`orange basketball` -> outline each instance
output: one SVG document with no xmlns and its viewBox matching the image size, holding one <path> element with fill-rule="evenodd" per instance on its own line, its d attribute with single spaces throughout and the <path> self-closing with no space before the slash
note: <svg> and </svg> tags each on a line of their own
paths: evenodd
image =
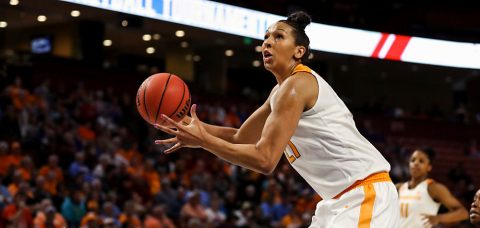
<svg viewBox="0 0 480 228">
<path fill-rule="evenodd" d="M 144 120 L 151 124 L 161 124 L 162 122 L 160 115 L 164 114 L 174 120 L 179 122 L 187 113 L 191 104 L 191 97 L 187 84 L 179 77 L 170 73 L 157 73 L 146 78 L 140 86 L 137 92 L 136 101 L 137 109 Z"/>
</svg>

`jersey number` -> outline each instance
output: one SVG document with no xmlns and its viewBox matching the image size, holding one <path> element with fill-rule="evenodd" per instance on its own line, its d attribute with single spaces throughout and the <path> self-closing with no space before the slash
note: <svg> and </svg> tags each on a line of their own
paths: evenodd
<svg viewBox="0 0 480 228">
<path fill-rule="evenodd" d="M 290 163 L 293 163 L 297 158 L 301 157 L 301 156 L 296 147 L 291 141 L 289 141 L 288 145 L 293 152 L 293 155 L 289 155 L 286 150 L 284 152 Z"/>
<path fill-rule="evenodd" d="M 407 203 L 401 203 L 400 206 L 400 211 L 401 217 L 405 218 L 408 217 L 408 210 L 409 204 Z"/>
</svg>

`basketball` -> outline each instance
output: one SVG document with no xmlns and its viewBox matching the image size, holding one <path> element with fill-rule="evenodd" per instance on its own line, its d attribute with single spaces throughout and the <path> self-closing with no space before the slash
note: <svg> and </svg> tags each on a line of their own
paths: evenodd
<svg viewBox="0 0 480 228">
<path fill-rule="evenodd" d="M 138 111 L 144 120 L 153 125 L 164 123 L 161 119 L 160 115 L 163 114 L 178 122 L 178 121 L 182 120 L 189 110 L 191 103 L 191 96 L 187 85 L 181 78 L 176 75 L 169 73 L 158 73 L 152 75 L 145 79 L 138 89 L 136 97 L 136 105 Z"/>
</svg>

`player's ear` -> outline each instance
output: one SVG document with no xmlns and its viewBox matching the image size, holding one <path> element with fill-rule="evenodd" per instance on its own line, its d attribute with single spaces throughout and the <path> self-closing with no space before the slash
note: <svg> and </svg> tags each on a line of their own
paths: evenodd
<svg viewBox="0 0 480 228">
<path fill-rule="evenodd" d="M 295 54 L 294 55 L 296 59 L 301 59 L 305 53 L 306 52 L 306 48 L 303 46 L 296 46 L 295 50 Z"/>
</svg>

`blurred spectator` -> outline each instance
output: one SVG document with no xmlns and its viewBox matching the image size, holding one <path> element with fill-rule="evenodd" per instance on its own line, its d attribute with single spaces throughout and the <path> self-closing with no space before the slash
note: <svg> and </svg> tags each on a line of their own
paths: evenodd
<svg viewBox="0 0 480 228">
<path fill-rule="evenodd" d="M 141 222 L 137 213 L 135 210 L 134 203 L 133 201 L 128 201 L 124 203 L 123 213 L 120 214 L 119 219 L 118 219 L 122 227 L 140 228 L 142 223 Z"/>
<path fill-rule="evenodd" d="M 69 174 L 71 178 L 75 178 L 78 176 L 82 176 L 82 181 L 91 182 L 93 179 L 93 175 L 92 177 L 90 169 L 85 163 L 85 153 L 83 152 L 77 152 L 75 155 L 75 159 L 70 165 L 69 170 Z"/>
<path fill-rule="evenodd" d="M 272 218 L 274 222 L 282 221 L 281 220 L 282 218 L 289 213 L 292 208 L 292 205 L 288 204 L 285 198 L 281 197 L 276 197 L 275 202 L 274 200 L 274 205 L 272 209 Z"/>
<path fill-rule="evenodd" d="M 35 228 L 62 228 L 66 227 L 66 223 L 63 217 L 59 212 L 58 214 L 56 208 L 52 205 L 50 205 L 45 208 L 37 213 L 35 218 L 34 221 Z"/>
<path fill-rule="evenodd" d="M 7 142 L 5 141 L 0 141 L 0 161 L 3 161 L 1 162 L 0 163 L 0 176 L 5 177 L 8 173 L 10 169 L 11 162 L 10 162 L 8 153 L 9 151 L 9 146 Z"/>
<path fill-rule="evenodd" d="M 0 175 L 0 211 L 2 211 L 4 207 L 12 202 L 12 197 L 8 190 L 8 189 L 4 184 L 4 179 L 2 175 Z"/>
<path fill-rule="evenodd" d="M 121 223 L 118 218 L 119 214 L 119 212 L 118 210 L 112 201 L 107 201 L 103 204 L 103 208 L 101 216 L 102 216 L 102 220 L 104 224 L 107 223 L 110 225 L 112 225 L 115 227 L 120 227 L 121 225 Z M 112 223 L 114 224 L 110 224 L 110 220 Z"/>
<path fill-rule="evenodd" d="M 207 216 L 208 223 L 214 227 L 218 227 L 221 224 L 226 220 L 226 216 L 224 212 L 220 210 L 220 206 L 221 201 L 217 195 L 213 195 L 216 197 L 212 197 L 212 199 L 210 203 L 210 207 L 207 208 L 205 212 Z"/>
<path fill-rule="evenodd" d="M 81 190 L 75 189 L 70 192 L 69 196 L 65 197 L 64 201 L 61 207 L 61 212 L 64 217 L 67 221 L 68 225 L 74 227 L 78 227 L 80 224 L 82 218 L 86 213 L 86 207 L 84 199 Z"/>
<path fill-rule="evenodd" d="M 183 201 L 181 194 L 182 190 L 181 188 L 177 190 L 173 189 L 171 185 L 171 182 L 167 179 L 163 179 L 162 182 L 162 191 L 158 193 L 156 197 L 155 198 L 157 203 L 164 204 L 169 210 L 166 211 L 168 217 L 175 219 L 179 218 L 181 209 L 184 202 Z"/>
<path fill-rule="evenodd" d="M 145 220 L 144 223 L 144 228 L 174 228 L 176 227 L 172 221 L 165 213 L 165 206 L 163 205 L 158 205 L 153 208 L 151 214 L 147 215 Z"/>
<path fill-rule="evenodd" d="M 99 216 L 96 212 L 90 211 L 92 212 L 89 212 L 83 217 L 81 221 L 80 228 L 95 228 L 100 227 L 100 226 L 102 223 L 102 221 Z"/>
<path fill-rule="evenodd" d="M 207 215 L 205 211 L 205 209 L 200 203 L 200 196 L 198 192 L 194 191 L 187 195 L 187 201 L 184 205 L 181 210 L 181 221 L 185 221 L 185 224 L 189 224 L 191 220 L 196 220 L 201 222 L 201 224 L 205 224 L 207 221 Z"/>
<path fill-rule="evenodd" d="M 61 167 L 58 166 L 58 156 L 54 154 L 51 154 L 48 159 L 48 163 L 42 166 L 39 171 L 39 175 L 44 176 L 53 175 L 54 178 L 52 179 L 54 180 L 56 185 L 63 182 L 63 172 L 61 168 Z"/>
<path fill-rule="evenodd" d="M 234 211 L 235 221 L 235 226 L 238 227 L 249 227 L 249 222 L 255 222 L 250 218 L 253 216 L 252 205 L 248 202 L 244 202 L 241 207 L 241 209 L 237 210 Z"/>
<path fill-rule="evenodd" d="M 13 202 L 4 208 L 2 212 L 1 220 L 3 224 L 3 227 L 8 228 L 29 228 L 33 226 L 33 221 L 32 212 L 30 208 L 26 204 L 27 197 L 26 193 L 22 192 L 18 192 L 14 197 Z"/>
<path fill-rule="evenodd" d="M 299 228 L 303 226 L 304 226 L 302 217 L 302 213 L 296 208 L 295 208 L 292 210 L 286 215 L 282 218 L 281 222 L 281 226 L 287 228 Z"/>
<path fill-rule="evenodd" d="M 31 181 L 32 177 L 32 171 L 35 170 L 34 167 L 33 162 L 30 156 L 27 155 L 22 158 L 19 165 L 17 169 L 21 174 L 22 175 L 22 179 L 27 182 Z"/>
<path fill-rule="evenodd" d="M 22 183 L 24 183 L 22 176 L 22 173 L 18 170 L 17 170 L 11 175 L 13 176 L 12 179 L 11 183 L 8 186 L 8 190 L 10 194 L 10 195 L 15 196 L 19 189 Z"/>
<path fill-rule="evenodd" d="M 107 154 L 101 154 L 99 157 L 98 162 L 95 167 L 93 171 L 93 176 L 100 179 L 104 178 L 106 173 L 109 169 L 113 165 L 109 155 Z"/>
<path fill-rule="evenodd" d="M 155 163 L 153 159 L 147 159 L 145 163 L 145 170 L 144 168 L 142 177 L 147 184 L 148 182 L 149 190 L 151 195 L 154 195 L 158 194 L 161 190 L 160 176 L 159 174 L 155 169 Z"/>
<path fill-rule="evenodd" d="M 24 155 L 22 153 L 21 143 L 18 141 L 13 141 L 11 144 L 11 151 L 8 158 L 8 162 L 10 162 L 10 165 L 16 167 L 18 167 L 23 158 Z"/>
</svg>

